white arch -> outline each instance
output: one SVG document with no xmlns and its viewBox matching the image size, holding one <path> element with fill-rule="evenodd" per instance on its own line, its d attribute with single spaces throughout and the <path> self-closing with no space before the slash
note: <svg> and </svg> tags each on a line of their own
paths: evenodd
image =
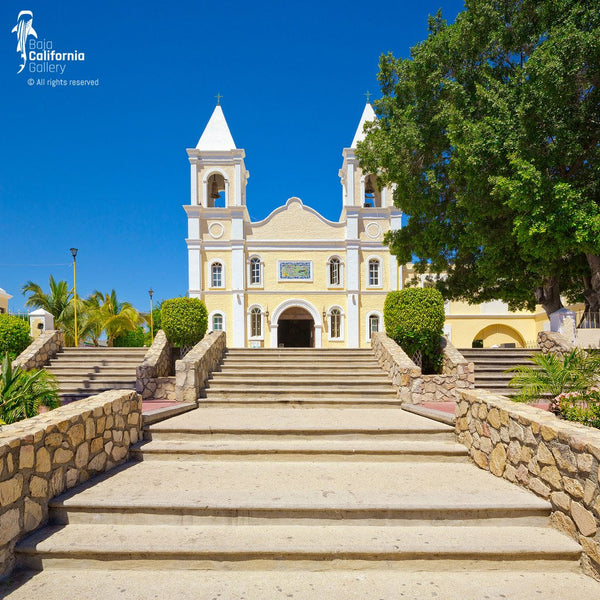
<svg viewBox="0 0 600 600">
<path fill-rule="evenodd" d="M 296 307 L 303 308 L 313 317 L 315 332 L 314 344 L 315 348 L 322 348 L 322 318 L 320 314 L 312 304 L 302 299 L 294 298 L 280 303 L 274 310 L 270 319 L 271 341 L 271 347 L 276 349 L 278 338 L 278 321 L 283 312 L 289 308 Z"/>
</svg>

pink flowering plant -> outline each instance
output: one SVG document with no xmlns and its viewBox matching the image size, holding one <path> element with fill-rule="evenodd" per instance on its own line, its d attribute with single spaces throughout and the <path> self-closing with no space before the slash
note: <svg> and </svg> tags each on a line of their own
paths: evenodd
<svg viewBox="0 0 600 600">
<path fill-rule="evenodd" d="M 551 403 L 550 409 L 569 421 L 574 421 L 582 423 L 591 427 L 600 428 L 600 387 L 593 386 L 588 389 L 583 391 L 574 391 L 562 393 L 555 397 Z"/>
</svg>

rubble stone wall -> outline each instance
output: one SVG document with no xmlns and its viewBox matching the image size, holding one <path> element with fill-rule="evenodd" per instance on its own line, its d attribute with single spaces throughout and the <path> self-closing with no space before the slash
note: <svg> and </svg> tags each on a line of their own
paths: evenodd
<svg viewBox="0 0 600 600">
<path fill-rule="evenodd" d="M 581 544 L 585 552 L 584 565 L 588 573 L 600 579 L 600 431 L 577 423 L 565 421 L 546 411 L 512 401 L 504 397 L 480 390 L 462 390 L 456 409 L 456 433 L 459 441 L 466 446 L 472 459 L 479 467 L 529 490 L 552 503 L 552 521 L 555 526 L 568 534 Z"/>
<path fill-rule="evenodd" d="M 411 404 L 421 404 L 425 402 L 455 402 L 457 398 L 457 391 L 461 389 L 469 389 L 474 387 L 474 365 L 466 360 L 450 342 L 443 338 L 443 374 L 423 375 L 421 369 L 415 364 L 395 341 L 390 338 L 383 332 L 373 333 L 372 340 L 372 347 L 379 365 L 389 374 L 400 399 L 404 402 Z"/>
<path fill-rule="evenodd" d="M 111 390 L 16 423 L 0 427 L 0 577 L 8 575 L 14 566 L 14 546 L 18 540 L 47 521 L 49 501 L 54 497 L 97 474 L 107 471 L 128 459 L 130 445 L 141 439 L 142 419 L 142 400 L 133 390 Z"/>
<path fill-rule="evenodd" d="M 55 358 L 62 349 L 64 344 L 64 336 L 62 330 L 46 330 L 23 351 L 13 362 L 13 366 L 19 366 L 25 370 L 40 369 L 49 363 L 50 359 Z"/>
<path fill-rule="evenodd" d="M 224 331 L 217 331 L 208 334 L 191 350 L 181 360 L 177 360 L 175 364 L 175 396 L 177 401 L 184 402 L 197 401 L 211 372 L 215 370 L 221 361 L 226 347 L 226 335 Z"/>
<path fill-rule="evenodd" d="M 168 385 L 166 387 L 164 379 L 173 376 L 172 368 L 173 360 L 173 346 L 167 339 L 166 335 L 163 330 L 159 330 L 156 335 L 153 343 L 145 354 L 143 362 L 136 369 L 136 391 L 141 395 L 144 400 L 150 398 L 163 398 L 174 399 L 174 390 L 173 393 L 173 398 L 170 398 Z"/>
</svg>

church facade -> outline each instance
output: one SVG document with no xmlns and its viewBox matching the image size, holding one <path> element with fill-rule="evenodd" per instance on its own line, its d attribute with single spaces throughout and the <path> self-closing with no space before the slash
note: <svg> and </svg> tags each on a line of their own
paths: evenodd
<svg viewBox="0 0 600 600">
<path fill-rule="evenodd" d="M 339 222 L 329 221 L 298 198 L 292 198 L 262 221 L 251 221 L 246 204 L 246 186 L 249 175 L 244 163 L 245 151 L 236 147 L 221 107 L 217 105 L 196 147 L 187 150 L 191 169 L 191 200 L 185 207 L 188 223 L 189 296 L 201 298 L 208 307 L 210 330 L 226 330 L 230 347 L 278 347 L 353 348 L 369 346 L 372 332 L 383 330 L 383 304 L 387 291 L 401 288 L 401 270 L 383 242 L 384 232 L 401 227 L 401 212 L 393 206 L 391 189 L 378 189 L 376 178 L 361 171 L 355 156 L 356 143 L 363 138 L 364 122 L 377 119 L 371 106 L 367 103 L 351 145 L 343 150 L 340 174 L 342 203 Z"/>
</svg>

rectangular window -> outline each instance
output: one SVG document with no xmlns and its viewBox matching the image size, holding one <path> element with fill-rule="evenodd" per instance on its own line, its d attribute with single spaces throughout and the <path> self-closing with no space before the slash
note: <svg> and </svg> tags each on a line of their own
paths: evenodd
<svg viewBox="0 0 600 600">
<path fill-rule="evenodd" d="M 379 267 L 379 261 L 375 260 L 371 260 L 369 263 L 369 286 L 380 286 Z"/>
</svg>

